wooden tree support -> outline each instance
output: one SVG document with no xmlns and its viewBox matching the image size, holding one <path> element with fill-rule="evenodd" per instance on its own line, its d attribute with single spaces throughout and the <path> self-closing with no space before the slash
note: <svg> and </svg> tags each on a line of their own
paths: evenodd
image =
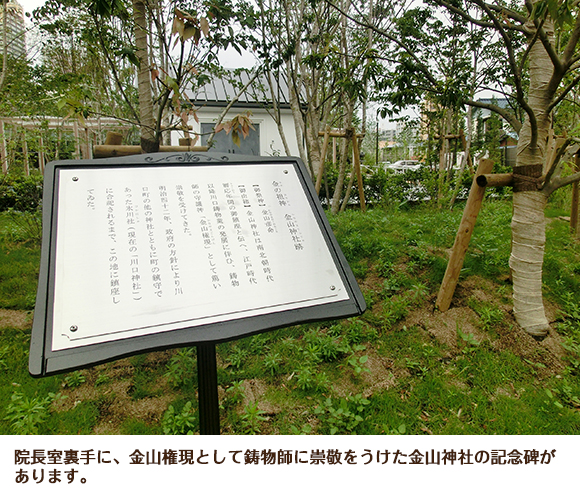
<svg viewBox="0 0 580 500">
<path fill-rule="evenodd" d="M 478 184 L 477 179 L 480 177 L 489 177 L 494 164 L 493 160 L 485 159 L 487 160 L 481 160 L 473 181 L 460 225 L 458 230 L 444 278 L 439 291 L 436 303 L 436 308 L 443 312 L 448 310 L 459 279 L 464 260 L 477 218 L 479 212 L 482 204 L 485 192 L 485 188 Z"/>
<path fill-rule="evenodd" d="M 330 137 L 339 138 L 352 139 L 353 149 L 353 163 L 358 187 L 361 211 L 366 212 L 366 204 L 364 194 L 364 190 L 360 160 L 360 154 L 358 146 L 358 140 L 363 138 L 365 134 L 356 134 L 354 129 L 340 130 L 332 130 L 328 127 L 324 132 L 319 132 L 319 136 L 324 137 L 320 165 L 315 184 L 316 193 L 319 194 L 325 166 L 324 166 L 328 143 Z"/>
<path fill-rule="evenodd" d="M 94 158 L 102 158 L 134 155 L 141 154 L 142 152 L 141 146 L 137 145 L 95 145 L 93 154 Z M 159 146 L 159 152 L 165 153 L 170 152 L 205 152 L 209 149 L 205 146 Z"/>
<path fill-rule="evenodd" d="M 5 134 L 4 123 L 1 119 L 0 122 L 0 161 L 2 172 L 5 176 L 8 172 L 7 150 Z"/>
<path fill-rule="evenodd" d="M 495 187 L 512 186 L 514 181 L 513 180 L 513 173 L 506 173 L 504 174 L 488 174 L 476 175 L 475 179 L 478 186 L 483 188 L 488 187 Z"/>
<path fill-rule="evenodd" d="M 103 144 L 108 145 L 120 145 L 122 144 L 123 136 L 121 133 L 108 131 L 106 135 L 105 143 Z"/>
<path fill-rule="evenodd" d="M 324 136 L 320 164 L 316 179 L 315 188 L 317 195 L 320 193 L 321 184 L 325 167 L 325 161 L 328 144 L 330 136 L 330 129 L 331 128 L 327 127 L 325 132 L 321 134 Z"/>
<path fill-rule="evenodd" d="M 360 160 L 360 155 L 358 145 L 358 136 L 355 134 L 352 139 L 355 174 L 356 174 L 359 194 L 360 203 L 361 211 L 364 212 L 366 211 L 366 206 L 364 194 L 364 190 Z"/>
<path fill-rule="evenodd" d="M 328 132 L 329 137 L 345 138 L 349 134 L 347 130 L 331 129 L 329 129 Z M 318 135 L 321 137 L 325 136 L 327 132 L 326 131 L 324 132 L 320 131 Z M 356 134 L 356 138 L 362 139 L 364 136 L 364 134 Z"/>
</svg>

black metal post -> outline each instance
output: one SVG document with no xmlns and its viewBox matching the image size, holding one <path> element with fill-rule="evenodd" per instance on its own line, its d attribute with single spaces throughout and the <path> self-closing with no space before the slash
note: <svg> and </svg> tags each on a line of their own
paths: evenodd
<svg viewBox="0 0 580 500">
<path fill-rule="evenodd" d="M 220 435 L 220 423 L 218 393 L 216 356 L 215 343 L 205 343 L 197 345 L 198 377 L 198 392 L 200 427 L 200 434 L 205 435 Z"/>
</svg>

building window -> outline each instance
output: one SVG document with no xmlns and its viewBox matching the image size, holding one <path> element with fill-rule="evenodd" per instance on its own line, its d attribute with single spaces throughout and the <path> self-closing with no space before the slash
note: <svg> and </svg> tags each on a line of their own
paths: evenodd
<svg viewBox="0 0 580 500">
<path fill-rule="evenodd" d="M 231 133 L 227 134 L 222 130 L 214 136 L 213 147 L 208 151 L 213 152 L 248 155 L 260 156 L 260 125 L 253 123 L 255 130 L 251 129 L 249 135 L 245 139 L 240 135 L 240 146 L 234 145 Z M 207 140 L 213 129 L 215 124 L 211 123 L 201 123 L 201 131 L 202 135 L 201 140 L 201 145 L 207 145 Z"/>
</svg>

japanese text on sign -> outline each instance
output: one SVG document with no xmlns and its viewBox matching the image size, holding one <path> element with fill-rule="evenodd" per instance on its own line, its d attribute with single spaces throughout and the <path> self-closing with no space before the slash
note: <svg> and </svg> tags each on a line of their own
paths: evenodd
<svg viewBox="0 0 580 500">
<path fill-rule="evenodd" d="M 185 167 L 139 167 L 102 170 L 80 169 L 60 171 L 58 204 L 59 218 L 56 243 L 55 300 L 53 308 L 53 351 L 235 319 L 348 300 L 348 293 L 294 168 L 289 165 L 258 164 L 244 169 L 229 165 Z"/>
</svg>

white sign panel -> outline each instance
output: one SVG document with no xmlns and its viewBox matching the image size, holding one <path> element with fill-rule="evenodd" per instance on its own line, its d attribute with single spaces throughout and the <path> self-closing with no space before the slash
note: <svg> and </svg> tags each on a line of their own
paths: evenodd
<svg viewBox="0 0 580 500">
<path fill-rule="evenodd" d="M 139 167 L 99 169 L 79 168 L 61 170 L 58 180 L 58 224 L 56 231 L 55 288 L 52 321 L 52 347 L 54 351 L 241 318 L 348 300 L 348 294 L 292 164 L 274 163 L 240 167 L 236 165 Z"/>
</svg>

